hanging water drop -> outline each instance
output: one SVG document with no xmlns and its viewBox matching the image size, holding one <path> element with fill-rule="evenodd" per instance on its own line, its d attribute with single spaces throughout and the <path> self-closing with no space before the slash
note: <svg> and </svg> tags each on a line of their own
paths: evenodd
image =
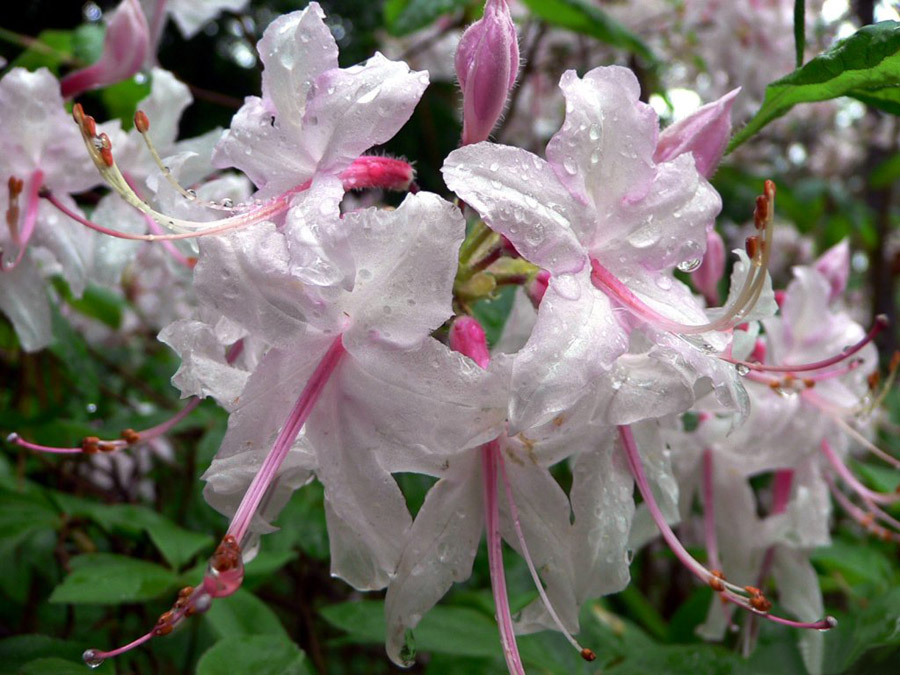
<svg viewBox="0 0 900 675">
<path fill-rule="evenodd" d="M 102 665 L 105 659 L 100 656 L 98 651 L 94 649 L 88 649 L 83 652 L 82 657 L 85 664 L 91 668 L 95 669 Z"/>
<path fill-rule="evenodd" d="M 750 367 L 744 364 L 738 363 L 740 364 L 736 364 L 736 370 L 738 374 L 742 377 L 744 377 L 748 375 L 750 371 Z"/>
<path fill-rule="evenodd" d="M 681 271 L 686 273 L 690 273 L 694 271 L 699 268 L 702 263 L 702 258 L 692 258 L 678 263 L 677 268 Z"/>
</svg>

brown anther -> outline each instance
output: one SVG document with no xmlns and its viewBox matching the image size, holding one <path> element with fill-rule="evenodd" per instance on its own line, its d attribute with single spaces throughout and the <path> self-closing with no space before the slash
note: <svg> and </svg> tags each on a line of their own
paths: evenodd
<svg viewBox="0 0 900 675">
<path fill-rule="evenodd" d="M 158 637 L 165 636 L 169 634 L 173 631 L 174 626 L 170 624 L 156 625 L 153 630 L 153 635 Z"/>
<path fill-rule="evenodd" d="M 20 178 L 15 177 L 17 176 L 10 176 L 8 183 L 9 194 L 11 200 L 16 198 L 22 191 L 24 187 L 24 181 Z"/>
<path fill-rule="evenodd" d="M 222 572 L 237 568 L 241 561 L 241 550 L 234 535 L 226 535 L 220 543 L 213 555 L 211 562 L 214 569 L 220 572 Z"/>
<path fill-rule="evenodd" d="M 89 436 L 82 439 L 81 445 L 82 451 L 86 454 L 95 454 L 100 452 L 100 439 L 95 436 Z"/>
<path fill-rule="evenodd" d="M 97 128 L 95 119 L 89 115 L 85 115 L 84 118 L 82 128 L 85 134 L 92 138 L 97 136 Z"/>
<path fill-rule="evenodd" d="M 79 103 L 75 103 L 73 107 L 73 118 L 76 123 L 81 127 L 82 127 L 84 116 L 83 106 Z"/>
<path fill-rule="evenodd" d="M 782 389 L 782 382 L 779 380 L 772 380 L 769 382 L 769 386 L 772 390 L 777 391 Z"/>
<path fill-rule="evenodd" d="M 764 193 L 766 197 L 769 201 L 774 200 L 776 192 L 776 184 L 771 180 L 766 180 L 764 186 Z"/>
<path fill-rule="evenodd" d="M 804 378 L 802 381 L 805 387 L 808 389 L 815 387 L 816 382 L 814 379 L 810 378 Z"/>
<path fill-rule="evenodd" d="M 101 133 L 99 137 L 100 143 L 99 153 L 103 161 L 107 167 L 112 167 L 114 163 L 112 152 L 111 142 L 107 134 Z"/>
<path fill-rule="evenodd" d="M 723 581 L 725 578 L 724 574 L 719 570 L 711 570 L 711 577 L 708 582 L 710 587 L 716 592 L 721 593 L 725 591 L 725 587 Z"/>
<path fill-rule="evenodd" d="M 565 421 L 565 416 L 563 415 L 559 415 L 553 419 L 552 422 L 553 426 L 557 427 L 561 427 L 562 425 Z"/>
<path fill-rule="evenodd" d="M 789 388 L 793 386 L 796 380 L 796 376 L 788 372 L 783 379 L 783 386 Z"/>
<path fill-rule="evenodd" d="M 596 655 L 594 651 L 588 648 L 583 648 L 580 653 L 582 659 L 588 662 L 592 662 L 596 659 Z"/>
<path fill-rule="evenodd" d="M 761 595 L 761 593 L 760 589 L 752 586 L 745 586 L 744 589 L 749 595 Z"/>
<path fill-rule="evenodd" d="M 139 442 L 141 438 L 140 434 L 134 430 L 130 428 L 121 431 L 121 438 L 126 441 L 129 445 L 133 445 Z"/>
<path fill-rule="evenodd" d="M 889 371 L 892 372 L 896 371 L 900 365 L 900 351 L 895 351 L 892 356 L 889 365 Z"/>
<path fill-rule="evenodd" d="M 186 259 L 187 264 L 190 269 L 193 269 L 196 265 L 198 261 L 198 258 L 196 257 L 191 256 Z"/>
<path fill-rule="evenodd" d="M 144 134 L 149 130 L 150 124 L 149 119 L 145 112 L 141 110 L 137 110 L 134 117 L 134 123 L 135 127 L 139 133 Z"/>
<path fill-rule="evenodd" d="M 768 213 L 768 202 L 765 195 L 759 195 L 756 199 L 756 205 L 754 211 L 754 225 L 757 230 L 763 230 L 766 224 Z"/>
<path fill-rule="evenodd" d="M 880 383 L 880 374 L 878 371 L 874 371 L 868 375 L 867 380 L 868 386 L 870 391 L 875 391 L 878 387 Z"/>
<path fill-rule="evenodd" d="M 175 614 L 173 610 L 166 610 L 158 619 L 156 625 L 158 626 L 171 623 L 172 619 L 174 618 Z"/>
<path fill-rule="evenodd" d="M 870 513 L 866 513 L 865 515 L 860 518 L 860 523 L 863 527 L 867 529 L 871 529 L 874 523 L 874 515 Z"/>
<path fill-rule="evenodd" d="M 745 249 L 748 256 L 751 260 L 756 260 L 761 252 L 761 249 L 759 237 L 754 235 L 747 237 L 745 244 Z"/>
<path fill-rule="evenodd" d="M 194 592 L 194 587 L 190 586 L 186 586 L 179 590 L 178 595 L 178 600 L 183 599 L 188 597 Z"/>
<path fill-rule="evenodd" d="M 761 612 L 767 612 L 771 609 L 772 605 L 761 592 L 758 592 L 749 598 L 749 605 L 755 610 Z"/>
</svg>

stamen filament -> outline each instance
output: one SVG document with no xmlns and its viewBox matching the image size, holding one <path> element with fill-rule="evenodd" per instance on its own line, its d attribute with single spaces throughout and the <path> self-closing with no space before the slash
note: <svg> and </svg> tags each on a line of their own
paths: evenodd
<svg viewBox="0 0 900 675">
<path fill-rule="evenodd" d="M 823 453 L 836 472 L 848 486 L 862 498 L 867 501 L 871 501 L 877 504 L 892 504 L 900 501 L 900 494 L 886 494 L 873 491 L 862 484 L 851 471 L 837 455 L 832 448 L 826 438 L 821 441 L 821 449 Z"/>
<path fill-rule="evenodd" d="M 830 476 L 825 473 L 825 479 L 834 498 L 841 506 L 859 525 L 872 534 L 883 539 L 891 539 L 895 541 L 900 541 L 900 533 L 891 531 L 874 523 L 876 515 L 884 520 L 883 516 L 887 516 L 887 522 L 897 529 L 899 525 L 894 525 L 897 521 L 873 504 L 867 504 L 875 513 L 865 511 L 851 501 L 838 487 Z"/>
<path fill-rule="evenodd" d="M 239 544 L 243 542 L 252 520 L 277 472 L 287 455 L 292 445 L 313 409 L 323 389 L 340 362 L 345 351 L 340 334 L 333 342 L 310 377 L 259 470 L 247 490 L 229 526 L 227 534 L 233 536 Z"/>
<path fill-rule="evenodd" d="M 872 327 L 862 340 L 834 356 L 815 362 L 793 365 L 769 365 L 726 358 L 724 360 L 747 368 L 754 371 L 771 372 L 783 372 L 787 373 L 819 370 L 839 363 L 849 358 L 857 353 L 870 342 L 890 324 L 886 315 L 881 314 L 876 317 Z"/>
<path fill-rule="evenodd" d="M 592 650 L 582 647 L 565 627 L 560 619 L 544 589 L 529 552 L 521 526 L 518 509 L 515 502 L 502 455 L 498 452 L 497 457 L 510 511 L 512 518 L 515 532 L 525 560 L 534 583 L 549 615 L 559 630 L 586 661 L 595 661 L 596 655 Z"/>
<path fill-rule="evenodd" d="M 513 675 L 525 675 L 525 671 L 518 651 L 508 598 L 502 556 L 502 540 L 499 528 L 499 508 L 497 498 L 497 465 L 500 454 L 499 442 L 495 440 L 482 446 L 482 458 L 484 493 L 485 524 L 491 583 L 502 648 L 509 672 Z"/>
<path fill-rule="evenodd" d="M 830 616 L 816 622 L 803 623 L 777 617 L 769 613 L 770 603 L 757 588 L 749 587 L 740 587 L 726 581 L 720 572 L 708 570 L 695 559 L 683 546 L 667 522 L 656 501 L 646 476 L 635 440 L 629 426 L 625 425 L 618 427 L 622 443 L 631 472 L 647 507 L 668 546 L 676 556 L 692 573 L 719 593 L 721 598 L 766 619 L 795 627 L 811 629 L 826 630 L 836 625 L 836 621 Z"/>
</svg>

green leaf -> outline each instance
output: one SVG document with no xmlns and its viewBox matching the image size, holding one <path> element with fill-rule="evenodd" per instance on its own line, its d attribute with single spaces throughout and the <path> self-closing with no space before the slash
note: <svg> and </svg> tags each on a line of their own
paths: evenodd
<svg viewBox="0 0 900 675">
<path fill-rule="evenodd" d="M 103 50 L 106 27 L 104 23 L 88 23 L 80 25 L 73 33 L 72 38 L 72 50 L 74 58 L 85 64 L 92 64 L 98 60 L 102 54 Z"/>
<path fill-rule="evenodd" d="M 205 652 L 197 666 L 197 675 L 234 675 L 238 673 L 252 673 L 256 675 L 307 675 L 311 672 L 306 664 L 306 657 L 302 651 L 285 637 L 266 635 L 250 635 L 222 640 Z"/>
<path fill-rule="evenodd" d="M 728 147 L 729 153 L 757 133 L 771 121 L 785 114 L 796 104 L 828 100 L 844 96 L 852 96 L 889 111 L 900 111 L 900 93 L 897 89 L 900 84 L 900 22 L 886 21 L 866 26 L 789 75 L 768 85 L 761 108 L 742 130 L 733 137 Z"/>
<path fill-rule="evenodd" d="M 172 571 L 152 563 L 114 554 L 98 553 L 77 556 L 71 560 L 72 571 L 53 591 L 49 599 L 50 603 L 95 604 L 118 604 L 126 602 L 140 602 L 155 598 L 174 590 L 178 584 L 178 578 Z"/>
<path fill-rule="evenodd" d="M 133 127 L 135 113 L 139 103 L 149 95 L 151 87 L 150 81 L 146 78 L 141 83 L 134 78 L 126 80 L 104 88 L 99 94 L 111 118 L 119 118 L 126 130 Z"/>
<path fill-rule="evenodd" d="M 385 4 L 384 11 L 385 25 L 391 34 L 397 36 L 406 35 L 429 25 L 439 17 L 443 15 L 464 8 L 471 0 L 390 0 Z"/>
<path fill-rule="evenodd" d="M 46 66 L 55 74 L 59 74 L 60 65 L 71 63 L 73 59 L 72 52 L 73 33 L 71 31 L 45 30 L 40 33 L 27 47 L 24 52 L 11 63 L 10 67 L 20 67 L 33 71 Z M 20 45 L 20 36 L 0 28 L 0 39 Z"/>
<path fill-rule="evenodd" d="M 36 659 L 24 665 L 17 671 L 18 675 L 85 675 L 86 665 L 82 662 L 76 662 L 54 657 Z"/>
<path fill-rule="evenodd" d="M 894 575 L 890 561 L 885 555 L 874 547 L 864 545 L 860 542 L 835 539 L 829 547 L 814 550 L 810 557 L 811 561 L 828 572 L 840 574 L 850 585 L 871 584 L 878 588 L 887 588 L 894 582 Z"/>
<path fill-rule="evenodd" d="M 204 616 L 205 620 L 219 638 L 236 638 L 256 635 L 281 636 L 287 640 L 287 633 L 277 616 L 263 601 L 243 588 L 231 596 L 216 600 L 209 611 Z"/>
<path fill-rule="evenodd" d="M 536 15 L 550 24 L 590 36 L 610 45 L 636 54 L 651 64 L 656 63 L 657 59 L 652 51 L 642 39 L 596 6 L 582 0 L 522 0 L 524 4 Z"/>
<path fill-rule="evenodd" d="M 150 538 L 168 563 L 174 568 L 179 568 L 190 562 L 195 555 L 205 548 L 211 547 L 214 542 L 210 535 L 194 532 L 184 529 L 165 519 L 160 519 L 160 521 L 147 527 L 147 532 Z"/>
<path fill-rule="evenodd" d="M 126 304 L 123 298 L 108 289 L 92 285 L 88 285 L 81 298 L 76 298 L 69 294 L 65 296 L 66 302 L 75 310 L 83 315 L 97 320 L 113 329 L 118 329 L 121 324 L 123 310 Z M 60 284 L 54 283 L 55 288 Z"/>
<path fill-rule="evenodd" d="M 34 634 L 16 636 L 0 640 L 0 662 L 6 672 L 18 672 L 23 665 L 29 662 L 48 657 L 62 657 L 74 661 L 79 658 L 85 647 L 64 640 L 44 635 Z"/>
<path fill-rule="evenodd" d="M 494 298 L 478 301 L 473 307 L 473 315 L 478 319 L 485 331 L 486 337 L 489 345 L 493 346 L 499 339 L 512 308 L 516 293 L 516 286 L 503 286 Z"/>
</svg>

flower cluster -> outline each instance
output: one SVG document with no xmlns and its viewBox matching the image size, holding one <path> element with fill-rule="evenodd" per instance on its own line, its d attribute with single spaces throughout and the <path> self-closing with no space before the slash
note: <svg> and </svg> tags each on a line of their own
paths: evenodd
<svg viewBox="0 0 900 675">
<path fill-rule="evenodd" d="M 67 120 L 63 98 L 130 76 L 153 59 L 164 2 L 147 13 L 136 0 L 125 0 L 112 16 L 101 61 L 58 82 L 48 71 L 11 70 L 0 81 L 0 108 L 5 125 L 0 175 L 6 182 L 0 305 L 27 351 L 50 343 L 50 297 L 43 279 L 61 273 L 75 295 L 90 281 L 117 287 L 127 266 L 165 272 L 154 293 L 159 337 L 182 358 L 173 382 L 191 402 L 170 421 L 111 440 L 89 437 L 69 449 L 38 445 L 13 434 L 10 441 L 35 451 L 93 454 L 123 451 L 162 436 L 207 396 L 229 411 L 228 430 L 205 476 L 207 501 L 231 520 L 197 587 L 185 588 L 149 632 L 121 648 L 85 652 L 91 666 L 162 635 L 240 587 L 246 564 L 293 492 L 316 478 L 324 487 L 332 573 L 359 590 L 386 589 L 387 651 L 394 663 L 411 665 L 408 635 L 453 584 L 469 578 L 481 537 L 485 536 L 501 643 L 510 673 L 524 673 L 515 634 L 549 628 L 562 632 L 586 661 L 596 654 L 574 638 L 581 604 L 627 586 L 632 550 L 659 532 L 686 569 L 718 594 L 703 632 L 720 638 L 737 608 L 787 626 L 824 630 L 831 627 L 807 554 L 828 541 L 831 498 L 878 537 L 900 539 L 900 525 L 885 508 L 900 496 L 875 492 L 856 479 L 846 457 L 862 448 L 899 467 L 900 463 L 870 441 L 870 419 L 894 377 L 880 384 L 873 338 L 885 325 L 880 317 L 867 332 L 841 305 L 849 272 L 849 249 L 842 243 L 810 266 L 797 268 L 787 290 L 774 292 L 768 270 L 774 240 L 775 185 L 767 180 L 750 214 L 755 231 L 735 253 L 725 302 L 717 307 L 726 266 L 725 248 L 714 227 L 723 202 L 708 180 L 720 162 L 730 133 L 735 90 L 663 130 L 634 73 L 617 65 L 563 73 L 559 84 L 566 115 L 541 154 L 487 140 L 503 112 L 520 68 L 516 29 L 506 0 L 487 0 L 484 16 L 462 35 L 455 63 L 463 98 L 462 145 L 444 158 L 441 172 L 455 200 L 419 190 L 410 162 L 369 152 L 391 139 L 408 120 L 429 82 L 428 74 L 377 54 L 361 65 L 339 68 L 337 44 L 317 3 L 272 21 L 257 46 L 263 69 L 261 96 L 248 97 L 226 130 L 177 141 L 178 116 L 191 100 L 186 88 L 162 68 L 151 70 L 152 88 L 127 133 L 115 123 L 98 124 L 77 102 Z M 523 288 L 493 354 L 474 308 L 506 285 Z M 525 560 L 539 597 L 514 617 L 507 598 L 502 552 L 504 541 Z M 437 479 L 414 518 L 393 474 L 419 473 Z M 696 560 L 671 527 L 695 518 L 698 497 L 708 565 Z M 346 193 L 364 188 L 406 192 L 398 207 L 358 207 Z M 810 671 L 822 669 L 821 635 L 814 629 L 801 638 Z M 105 183 L 111 190 L 87 216 L 72 197 Z M 772 506 L 760 517 L 750 480 L 762 476 Z M 765 590 L 772 577 L 786 617 L 774 612 Z M 566 490 L 554 476 L 561 465 L 572 473 Z"/>
</svg>

